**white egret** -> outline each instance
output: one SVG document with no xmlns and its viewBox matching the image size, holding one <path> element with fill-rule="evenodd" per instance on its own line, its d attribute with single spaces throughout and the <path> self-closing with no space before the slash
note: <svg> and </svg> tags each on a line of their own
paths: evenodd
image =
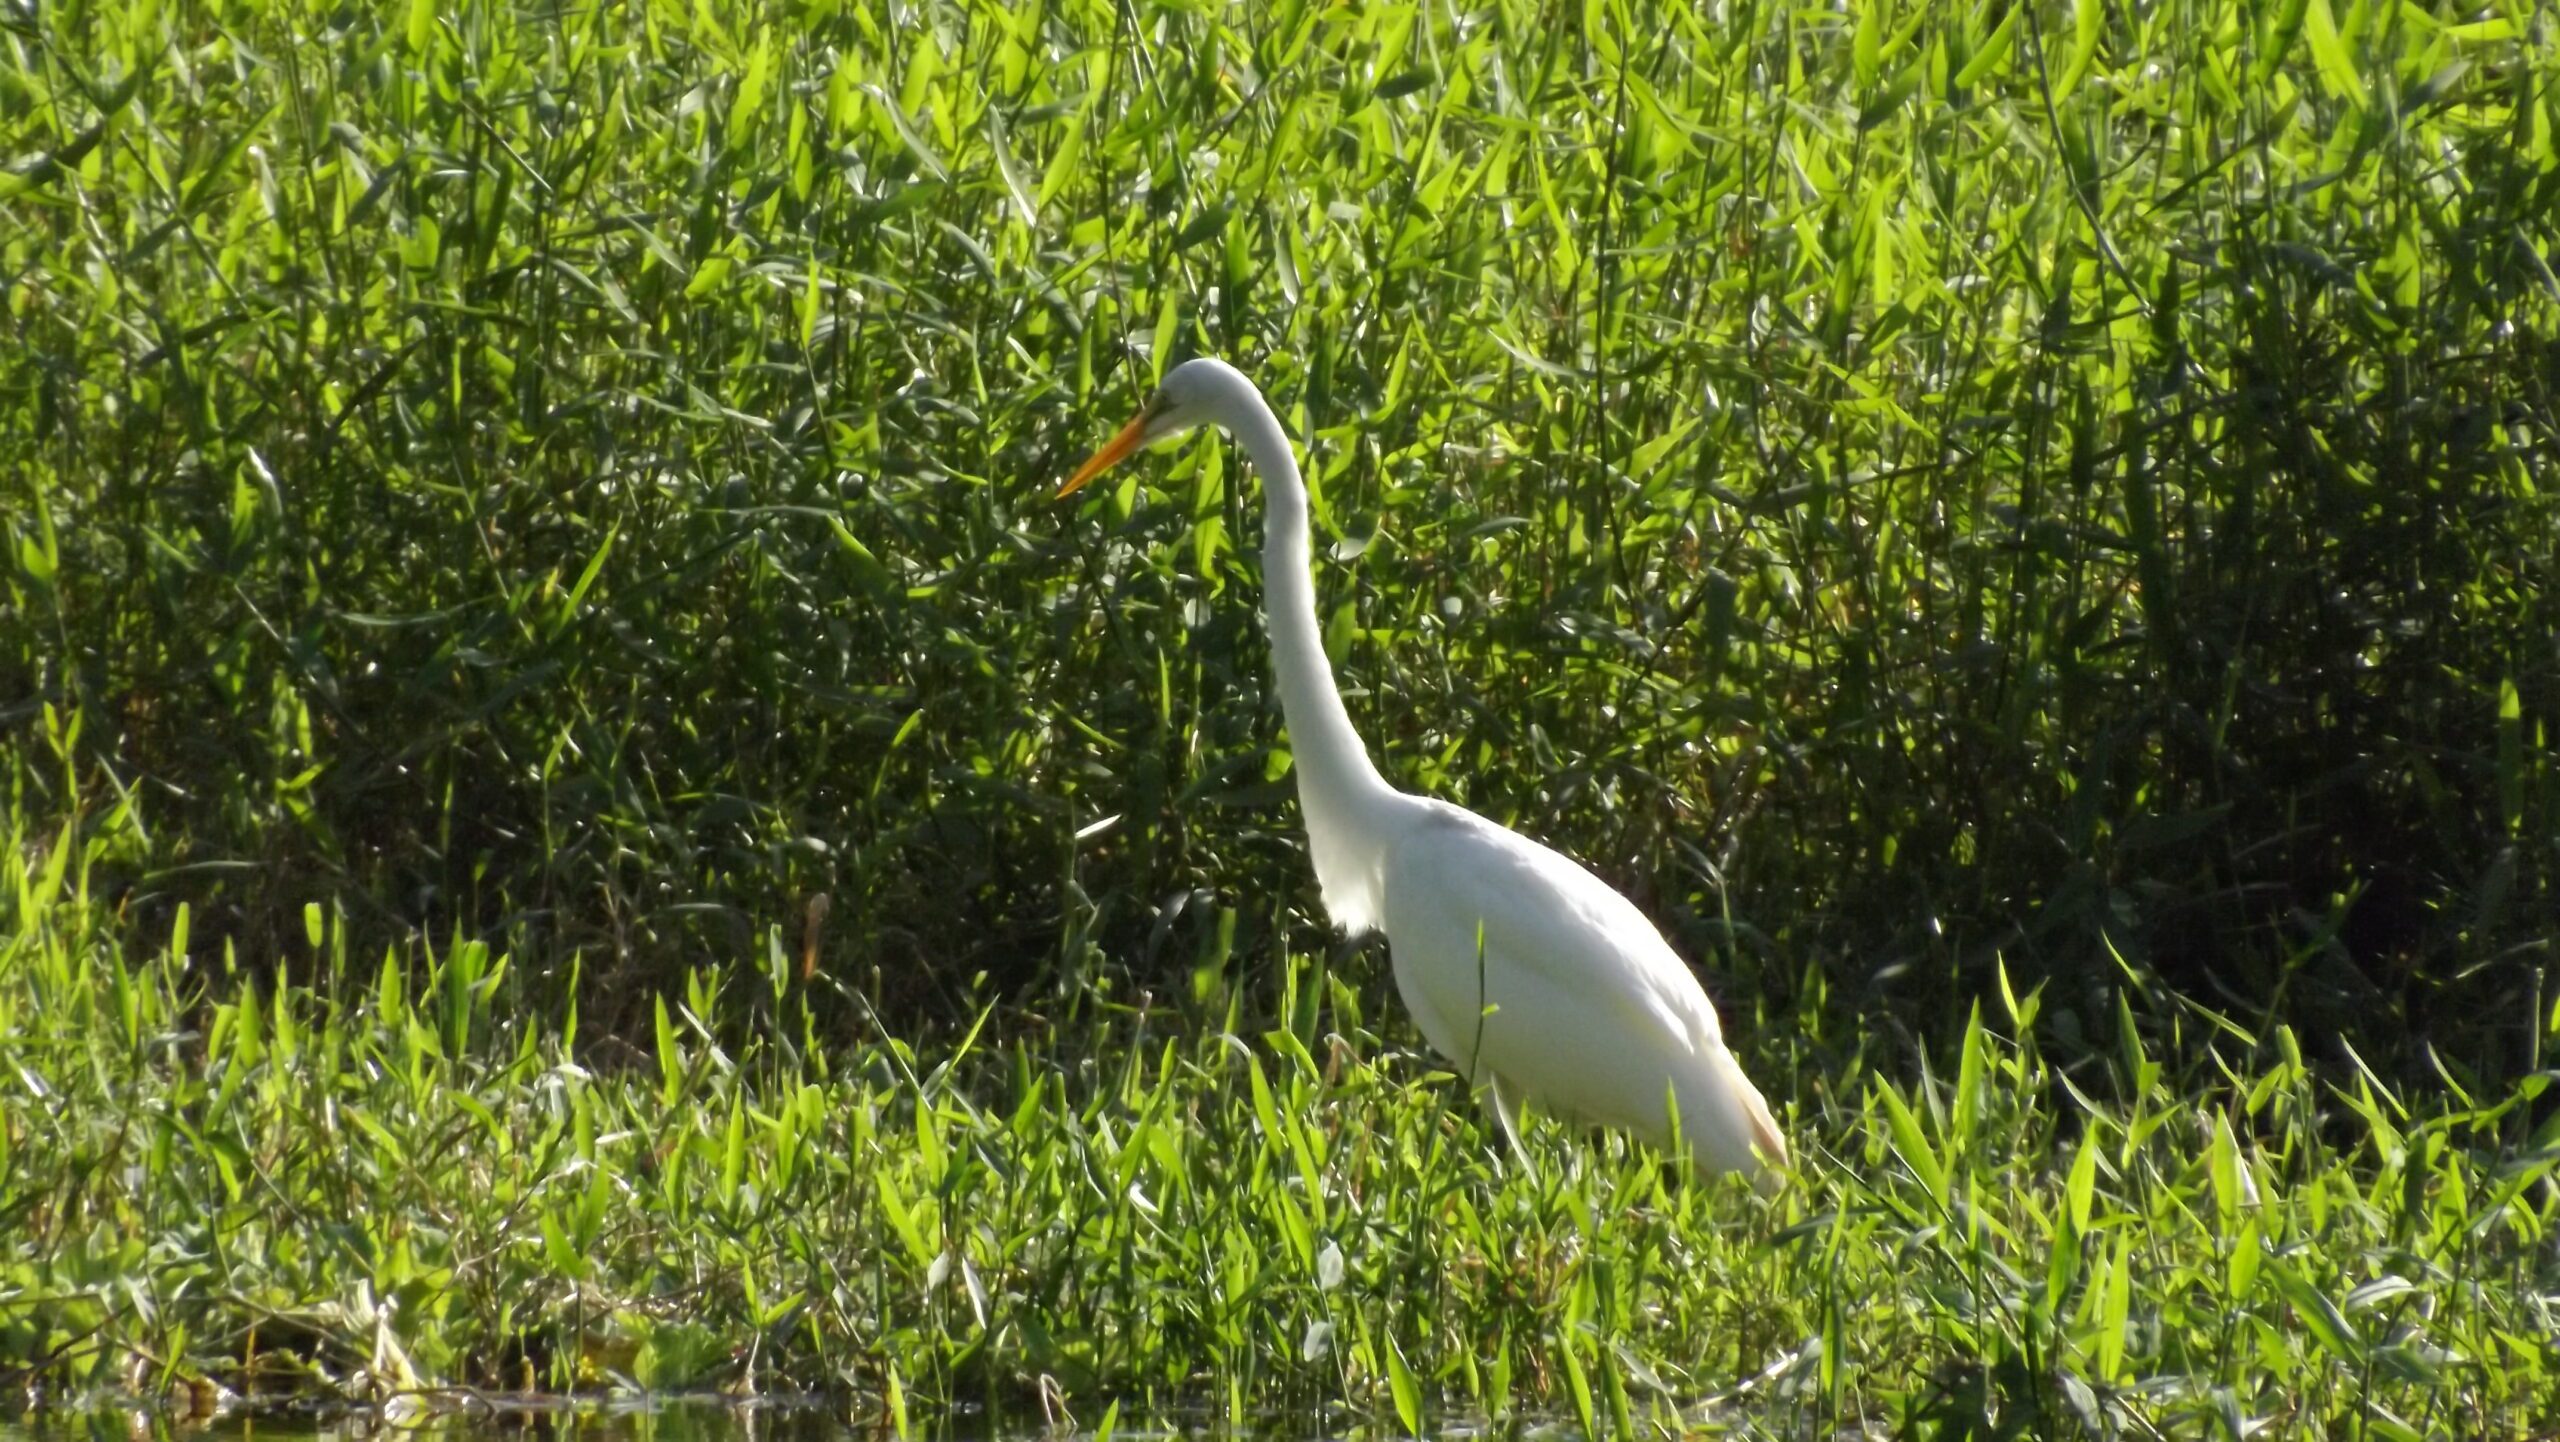
<svg viewBox="0 0 2560 1442">
<path fill-rule="evenodd" d="M 1063 498 L 1147 444 L 1208 424 L 1233 436 L 1263 480 L 1266 515 L 1264 563 L 1267 627 L 1312 859 L 1326 911 L 1347 933 L 1385 932 L 1398 991 L 1429 1043 L 1472 1081 L 1487 1086 L 1504 1129 L 1518 1146 L 1516 1106 L 1523 1099 L 1567 1121 L 1619 1127 L 1666 1146 L 1677 1131 L 1699 1173 L 1742 1172 L 1767 1190 L 1788 1154 L 1764 1100 L 1725 1045 L 1716 1010 L 1689 969 L 1635 905 L 1572 859 L 1458 806 L 1394 790 L 1374 767 L 1346 712 L 1322 648 L 1312 589 L 1306 491 L 1287 436 L 1255 384 L 1224 361 L 1202 357 L 1175 367 L 1138 414 L 1060 487 Z"/>
</svg>

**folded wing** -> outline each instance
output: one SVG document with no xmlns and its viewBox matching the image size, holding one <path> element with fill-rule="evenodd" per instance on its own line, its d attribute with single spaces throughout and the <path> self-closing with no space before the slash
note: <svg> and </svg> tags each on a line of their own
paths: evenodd
<svg viewBox="0 0 2560 1442">
<path fill-rule="evenodd" d="M 1545 1109 L 1569 1119 L 1627 1128 L 1666 1142 L 1673 1094 L 1693 1149 L 1714 1169 L 1750 1168 L 1750 1147 L 1781 1155 L 1762 1103 L 1724 1047 L 1717 1015 L 1693 974 L 1635 906 L 1575 861 L 1459 808 L 1434 802 L 1388 849 L 1384 870 L 1384 923 L 1399 988 L 1433 1046 L 1475 1081 L 1501 1080 Z"/>
</svg>

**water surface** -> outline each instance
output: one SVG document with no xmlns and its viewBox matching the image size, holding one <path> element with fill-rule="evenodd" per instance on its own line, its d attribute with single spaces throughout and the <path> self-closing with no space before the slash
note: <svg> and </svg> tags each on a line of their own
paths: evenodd
<svg viewBox="0 0 2560 1442">
<path fill-rule="evenodd" d="M 883 1435 L 876 1422 L 812 1400 L 738 1402 L 723 1398 L 553 1398 L 436 1393 L 427 1406 L 391 1410 L 341 1409 L 228 1410 L 209 1417 L 189 1417 L 180 1412 L 109 1406 L 55 1411 L 0 1420 L 0 1442 L 726 1442 L 853 1442 Z M 973 1433 L 949 1432 L 938 1436 L 1011 1435 L 990 1429 Z M 1038 1419 L 1020 1435 L 1039 1435 Z"/>
</svg>

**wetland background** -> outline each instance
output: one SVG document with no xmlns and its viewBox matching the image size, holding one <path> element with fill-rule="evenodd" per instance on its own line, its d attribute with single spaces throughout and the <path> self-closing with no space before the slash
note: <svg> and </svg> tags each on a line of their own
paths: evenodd
<svg viewBox="0 0 2560 1442">
<path fill-rule="evenodd" d="M 2551 944 L 2560 855 L 2555 32 L 2528 4 L 1397 5 L 306 4 L 291 0 L 99 0 L 29 10 L 0 32 L 0 257 L 12 343 L 0 361 L 0 720 L 9 777 L 0 988 L 0 1382 L 67 1399 L 203 1380 L 373 1401 L 440 1385 L 822 1388 L 903 1430 L 963 1403 L 1354 1408 L 1383 1422 L 1515 1412 L 1598 1430 L 1720 1418 L 1775 1432 L 2516 1433 L 2552 1417 Z M 1176 357 L 1206 350 L 1254 372 L 1306 447 L 1332 656 L 1388 774 L 1549 840 L 1631 893 L 1698 964 L 1809 1168 L 1776 1204 L 1671 1183 L 1641 1154 L 1539 1130 L 1540 1177 L 1515 1175 L 1394 1007 L 1381 955 L 1319 926 L 1257 624 L 1253 482 L 1214 441 L 1165 451 L 1076 507 L 1048 492 Z"/>
</svg>

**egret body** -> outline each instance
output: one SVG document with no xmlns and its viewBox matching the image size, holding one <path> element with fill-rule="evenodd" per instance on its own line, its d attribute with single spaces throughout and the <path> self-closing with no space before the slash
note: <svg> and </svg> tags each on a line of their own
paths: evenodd
<svg viewBox="0 0 2560 1442">
<path fill-rule="evenodd" d="M 1380 775 L 1350 722 L 1322 649 L 1312 587 L 1307 494 L 1286 433 L 1254 383 L 1223 361 L 1201 357 L 1174 368 L 1140 412 L 1060 488 L 1063 497 L 1145 445 L 1207 424 L 1231 434 L 1262 479 L 1266 517 L 1264 568 L 1266 623 L 1314 869 L 1329 917 L 1350 934 L 1384 931 L 1399 994 L 1430 1044 L 1470 1080 L 1488 1087 L 1504 1127 L 1517 1143 L 1515 1106 L 1522 1098 L 1570 1122 L 1619 1127 L 1666 1147 L 1677 1134 L 1700 1173 L 1738 1172 L 1769 1186 L 1788 1156 L 1765 1102 L 1725 1045 L 1716 1011 L 1695 977 L 1639 909 L 1591 872 L 1558 852 L 1453 804 L 1399 792 Z"/>
</svg>

